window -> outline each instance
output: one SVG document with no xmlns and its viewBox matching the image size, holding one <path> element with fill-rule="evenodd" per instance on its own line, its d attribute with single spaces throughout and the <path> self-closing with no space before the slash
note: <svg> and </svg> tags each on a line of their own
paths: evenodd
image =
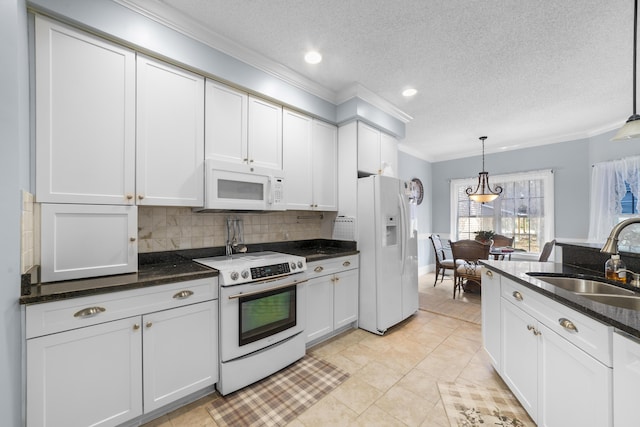
<svg viewBox="0 0 640 427">
<path fill-rule="evenodd" d="M 621 159 L 593 164 L 592 170 L 589 235 L 589 242 L 603 243 L 614 226 L 622 220 L 631 217 L 638 217 L 638 200 L 640 193 L 640 155 Z M 640 227 L 632 226 L 624 230 L 619 238 L 619 249 L 624 251 L 623 247 L 640 247 L 640 236 L 628 238 L 624 235 Z"/>
<path fill-rule="evenodd" d="M 471 201 L 465 192 L 466 187 L 477 185 L 477 178 L 453 180 L 451 184 L 452 206 L 452 235 L 456 239 L 474 239 L 477 232 L 481 230 L 491 230 L 495 233 L 514 238 L 514 247 L 528 252 L 539 253 L 546 241 L 552 240 L 554 235 L 553 206 L 553 174 L 551 170 L 504 175 L 489 176 L 493 187 L 499 185 L 503 187 L 503 192 L 495 201 L 484 203 Z"/>
</svg>

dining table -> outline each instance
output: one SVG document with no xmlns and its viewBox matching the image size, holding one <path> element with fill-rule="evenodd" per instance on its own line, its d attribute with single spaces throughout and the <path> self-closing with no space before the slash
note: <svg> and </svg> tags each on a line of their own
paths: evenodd
<svg viewBox="0 0 640 427">
<path fill-rule="evenodd" d="M 511 258 L 511 254 L 517 250 L 513 247 L 507 246 L 504 247 L 491 247 L 490 249 L 489 256 L 493 256 L 494 260 L 504 260 L 506 255 L 507 256 L 509 261 Z"/>
</svg>

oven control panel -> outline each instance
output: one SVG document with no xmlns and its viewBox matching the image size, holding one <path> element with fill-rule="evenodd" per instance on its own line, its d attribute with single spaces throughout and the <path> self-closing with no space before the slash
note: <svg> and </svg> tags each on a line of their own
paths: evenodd
<svg viewBox="0 0 640 427">
<path fill-rule="evenodd" d="M 287 274 L 291 272 L 290 263 L 280 263 L 276 264 L 267 266 L 252 267 L 250 270 L 251 272 L 251 276 L 253 280 L 265 278 Z"/>
</svg>

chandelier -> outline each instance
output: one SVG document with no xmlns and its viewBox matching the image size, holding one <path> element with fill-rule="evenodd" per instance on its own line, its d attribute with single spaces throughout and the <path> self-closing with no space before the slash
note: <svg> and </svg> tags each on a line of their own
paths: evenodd
<svg viewBox="0 0 640 427">
<path fill-rule="evenodd" d="M 636 114 L 636 79 L 637 45 L 637 26 L 638 4 L 638 0 L 635 0 L 634 13 L 634 34 L 633 57 L 633 113 L 622 128 L 617 133 L 612 139 L 612 141 L 617 141 L 638 138 L 640 137 L 640 115 Z"/>
<path fill-rule="evenodd" d="M 478 180 L 478 184 L 474 190 L 471 185 L 464 190 L 471 200 L 481 203 L 489 202 L 494 200 L 502 193 L 503 189 L 501 186 L 497 185 L 493 191 L 489 183 L 488 172 L 485 171 L 484 158 L 484 142 L 487 138 L 487 136 L 481 136 L 480 139 L 482 143 L 482 172 L 479 173 Z"/>
</svg>

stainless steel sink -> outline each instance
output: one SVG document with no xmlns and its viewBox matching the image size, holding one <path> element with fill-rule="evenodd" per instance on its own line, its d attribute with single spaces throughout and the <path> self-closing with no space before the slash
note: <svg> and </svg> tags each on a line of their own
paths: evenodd
<svg viewBox="0 0 640 427">
<path fill-rule="evenodd" d="M 544 276 L 532 275 L 531 276 L 540 280 L 569 291 L 576 293 L 602 294 L 625 295 L 634 296 L 635 292 L 608 283 L 597 281 L 570 277 Z"/>
<path fill-rule="evenodd" d="M 593 294 L 579 294 L 582 296 L 591 300 L 608 305 L 626 309 L 636 310 L 640 310 L 640 296 L 619 295 Z"/>
</svg>

